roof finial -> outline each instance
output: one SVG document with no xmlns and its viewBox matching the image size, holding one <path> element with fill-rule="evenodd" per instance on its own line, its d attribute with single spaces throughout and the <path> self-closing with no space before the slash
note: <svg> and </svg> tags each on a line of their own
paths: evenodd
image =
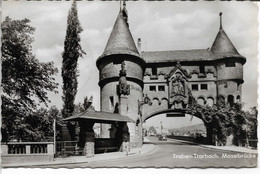
<svg viewBox="0 0 260 174">
<path fill-rule="evenodd" d="M 120 13 L 122 9 L 122 0 L 120 0 Z"/>
<path fill-rule="evenodd" d="M 219 13 L 220 19 L 220 30 L 224 29 L 222 27 L 222 12 Z"/>
</svg>

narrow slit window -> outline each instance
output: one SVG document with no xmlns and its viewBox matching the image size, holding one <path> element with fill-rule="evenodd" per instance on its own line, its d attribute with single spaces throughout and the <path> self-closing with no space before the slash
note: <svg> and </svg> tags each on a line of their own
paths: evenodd
<svg viewBox="0 0 260 174">
<path fill-rule="evenodd" d="M 157 76 L 157 69 L 158 68 L 154 67 L 152 69 L 152 74 L 153 76 Z"/>
<path fill-rule="evenodd" d="M 224 88 L 227 88 L 228 87 L 228 83 L 226 82 L 224 82 Z"/>
<path fill-rule="evenodd" d="M 240 85 L 241 84 L 237 83 L 237 91 L 240 91 Z"/>
<path fill-rule="evenodd" d="M 114 106 L 114 97 L 112 96 L 110 96 L 110 108 L 113 108 Z"/>
<path fill-rule="evenodd" d="M 200 73 L 205 74 L 205 66 L 204 65 L 200 65 L 199 70 L 200 68 Z"/>
</svg>

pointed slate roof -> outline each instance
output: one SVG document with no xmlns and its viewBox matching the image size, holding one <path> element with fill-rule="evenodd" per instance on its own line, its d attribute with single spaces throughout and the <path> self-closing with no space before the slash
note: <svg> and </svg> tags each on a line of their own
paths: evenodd
<svg viewBox="0 0 260 174">
<path fill-rule="evenodd" d="M 126 20 L 123 15 L 123 10 L 120 10 L 112 31 L 108 40 L 107 44 L 103 53 L 99 58 L 100 59 L 103 57 L 114 54 L 128 54 L 140 57 L 139 53 L 136 46 L 130 31 Z"/>
<path fill-rule="evenodd" d="M 105 112 L 92 110 L 93 109 L 88 109 L 88 110 L 81 112 L 77 114 L 73 115 L 70 117 L 63 119 L 65 121 L 75 121 L 83 119 L 88 120 L 92 120 L 96 122 L 97 123 L 105 123 L 122 122 L 135 122 L 135 121 L 127 116 L 121 115 L 121 114 Z"/>
<path fill-rule="evenodd" d="M 162 51 L 148 51 L 142 52 L 142 56 L 144 60 L 148 63 L 165 63 L 169 62 L 188 61 L 207 61 L 216 60 L 216 57 L 213 55 L 209 49 L 196 49 L 192 50 L 180 50 Z"/>
<path fill-rule="evenodd" d="M 238 52 L 225 32 L 222 26 L 222 13 L 220 13 L 220 27 L 219 31 L 211 48 L 211 52 L 217 57 L 219 58 L 230 57 L 242 57 Z"/>
</svg>

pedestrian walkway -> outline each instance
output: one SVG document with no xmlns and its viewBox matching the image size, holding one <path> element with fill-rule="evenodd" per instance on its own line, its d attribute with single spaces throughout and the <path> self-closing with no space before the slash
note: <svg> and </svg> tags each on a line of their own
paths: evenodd
<svg viewBox="0 0 260 174">
<path fill-rule="evenodd" d="M 216 149 L 224 151 L 228 151 L 237 152 L 247 153 L 258 154 L 258 150 L 256 149 L 252 149 L 244 147 L 232 146 L 220 146 L 206 145 L 195 143 L 188 141 L 182 140 L 172 139 L 172 140 L 180 142 L 199 145 L 199 146 L 212 149 Z"/>
<path fill-rule="evenodd" d="M 231 146 L 220 146 L 204 145 L 200 145 L 200 146 L 208 148 L 222 150 L 235 152 L 250 153 L 254 154 L 258 154 L 258 150 L 256 149 L 250 149 L 245 147 Z"/>
<path fill-rule="evenodd" d="M 109 153 L 95 154 L 94 157 L 88 158 L 84 156 L 74 156 L 63 158 L 55 158 L 54 161 L 42 162 L 37 162 L 14 164 L 5 164 L 1 167 L 47 167 L 51 165 L 66 164 L 85 163 L 87 163 L 106 160 L 110 160 L 115 159 L 132 157 L 142 155 L 148 154 L 154 151 L 156 147 L 155 145 L 151 144 L 145 144 L 140 148 L 131 149 L 130 152 L 126 153 L 127 152 L 113 152 Z"/>
</svg>

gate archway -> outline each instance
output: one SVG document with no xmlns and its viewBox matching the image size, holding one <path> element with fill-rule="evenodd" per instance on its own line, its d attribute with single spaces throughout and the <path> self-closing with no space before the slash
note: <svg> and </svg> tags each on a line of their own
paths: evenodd
<svg viewBox="0 0 260 174">
<path fill-rule="evenodd" d="M 149 140 L 150 141 L 154 142 L 162 140 L 161 137 L 168 137 L 169 139 L 174 139 L 181 140 L 203 144 L 207 142 L 207 129 L 202 119 L 196 116 L 193 116 L 189 114 L 185 113 L 185 111 L 169 109 L 167 110 L 161 110 L 152 113 L 143 117 L 144 122 L 143 123 L 144 131 L 143 131 L 145 136 L 146 135 Z M 155 128 L 156 132 L 155 133 L 149 129 L 151 128 L 151 127 Z M 156 136 L 159 137 L 155 139 L 155 137 L 150 137 L 150 135 L 152 136 Z M 146 137 L 145 140 L 147 140 Z M 171 140 L 169 141 L 172 142 Z"/>
</svg>

